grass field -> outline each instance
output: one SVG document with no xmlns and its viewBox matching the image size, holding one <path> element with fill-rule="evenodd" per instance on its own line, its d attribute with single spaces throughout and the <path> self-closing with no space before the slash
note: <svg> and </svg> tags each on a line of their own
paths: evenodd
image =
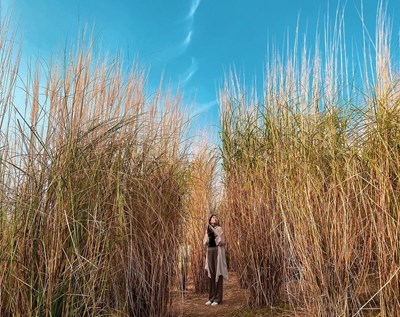
<svg viewBox="0 0 400 317">
<path fill-rule="evenodd" d="M 400 90 L 396 56 L 391 52 L 390 31 L 383 11 L 379 11 L 374 54 L 365 54 L 359 69 L 363 76 L 357 78 L 346 49 L 344 27 L 340 21 L 325 33 L 322 47 L 293 46 L 285 56 L 275 51 L 268 59 L 263 87 L 247 87 L 234 72 L 228 74 L 220 92 L 220 149 L 207 143 L 189 144 L 188 132 L 190 120 L 182 106 L 182 94 L 162 88 L 150 95 L 146 94 L 147 72 L 137 62 L 128 73 L 118 58 L 107 60 L 94 55 L 92 40 L 64 53 L 64 58 L 44 64 L 38 62 L 23 79 L 20 70 L 20 48 L 16 45 L 9 19 L 2 19 L 0 31 L 0 104 L 0 316 L 166 316 L 171 314 L 172 294 L 182 288 L 189 274 L 195 292 L 206 292 L 202 238 L 208 216 L 213 211 L 219 213 L 226 234 L 230 267 L 237 273 L 239 286 L 248 291 L 247 307 L 237 308 L 232 314 L 243 316 L 283 311 L 292 312 L 296 316 L 372 316 L 391 317 L 400 315 Z M 22 104 L 16 93 L 22 84 L 25 100 Z"/>
</svg>

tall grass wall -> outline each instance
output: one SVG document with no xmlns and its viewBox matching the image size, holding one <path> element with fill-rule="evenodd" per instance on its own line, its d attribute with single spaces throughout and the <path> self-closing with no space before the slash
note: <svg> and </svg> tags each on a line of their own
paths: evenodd
<svg viewBox="0 0 400 317">
<path fill-rule="evenodd" d="M 400 316 L 399 204 L 400 189 L 400 89 L 397 72 L 399 61 L 391 52 L 390 30 L 381 7 L 377 17 L 377 29 L 373 52 L 365 51 L 364 60 L 358 67 L 348 56 L 341 17 L 332 29 L 325 29 L 323 45 L 310 48 L 305 42 L 300 51 L 298 43 L 284 56 L 276 52 L 271 55 L 267 63 L 262 93 L 255 87 L 249 89 L 233 72 L 227 79 L 221 93 L 221 135 L 225 190 L 224 205 L 228 225 L 226 229 L 233 265 L 239 274 L 241 286 L 250 290 L 249 303 L 256 306 L 284 305 L 297 315 L 316 316 L 363 316 L 369 314 L 383 316 Z"/>
<path fill-rule="evenodd" d="M 111 61 L 94 56 L 91 42 L 65 54 L 61 59 L 33 66 L 26 79 L 20 77 L 26 102 L 18 102 L 16 84 L 19 77 L 19 54 L 13 43 L 13 37 L 4 19 L 0 32 L 0 96 L 1 100 L 0 181 L 0 316 L 164 316 L 168 314 L 177 275 L 183 206 L 187 192 L 186 178 L 187 168 L 184 115 L 180 109 L 181 99 L 178 94 L 169 93 L 161 89 L 152 95 L 146 94 L 146 73 L 136 63 L 128 73 L 118 58 Z"/>
<path fill-rule="evenodd" d="M 205 141 L 199 141 L 194 150 L 189 169 L 189 198 L 187 206 L 188 210 L 187 217 L 187 231 L 186 238 L 188 249 L 188 259 L 190 263 L 190 276 L 193 282 L 194 290 L 199 293 L 207 291 L 209 286 L 209 280 L 205 268 L 205 260 L 206 248 L 203 244 L 203 239 L 207 226 L 210 215 L 217 212 L 217 194 L 216 189 L 217 173 L 216 175 L 218 158 L 215 149 L 210 148 L 210 144 Z"/>
</svg>

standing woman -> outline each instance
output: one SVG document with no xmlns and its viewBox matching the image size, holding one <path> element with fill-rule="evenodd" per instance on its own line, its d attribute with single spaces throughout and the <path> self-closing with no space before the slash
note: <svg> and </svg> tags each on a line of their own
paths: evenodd
<svg viewBox="0 0 400 317">
<path fill-rule="evenodd" d="M 225 240 L 224 233 L 215 214 L 212 214 L 209 219 L 203 242 L 207 246 L 205 270 L 207 270 L 210 281 L 209 295 L 209 299 L 205 304 L 214 306 L 222 303 L 223 295 L 223 278 L 228 279 L 228 274 L 225 250 Z"/>
</svg>

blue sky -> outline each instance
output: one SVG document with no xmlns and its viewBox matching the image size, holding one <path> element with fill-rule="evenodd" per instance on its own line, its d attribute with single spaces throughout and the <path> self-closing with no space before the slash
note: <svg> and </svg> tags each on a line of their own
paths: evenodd
<svg viewBox="0 0 400 317">
<path fill-rule="evenodd" d="M 195 129 L 203 129 L 215 133 L 218 129 L 219 120 L 218 115 L 217 92 L 223 81 L 224 75 L 233 66 L 250 81 L 255 75 L 261 81 L 263 68 L 265 64 L 268 45 L 276 44 L 279 48 L 289 33 L 292 39 L 298 20 L 301 34 L 307 29 L 310 47 L 315 36 L 316 24 L 322 31 L 324 18 L 329 14 L 333 19 L 339 1 L 313 0 L 134 0 L 13 0 L 14 16 L 23 39 L 24 57 L 46 57 L 62 52 L 65 46 L 76 42 L 78 27 L 86 24 L 94 30 L 96 43 L 104 50 L 112 53 L 117 49 L 122 50 L 125 59 L 128 63 L 138 57 L 141 64 L 150 69 L 149 89 L 157 87 L 161 76 L 174 87 L 180 83 L 188 103 L 195 99 L 194 111 L 197 115 L 194 124 Z M 339 6 L 346 6 L 346 23 L 347 41 L 355 46 L 360 46 L 362 28 L 357 11 L 361 8 L 361 0 L 348 0 L 340 2 Z M 367 26 L 373 37 L 377 0 L 364 0 L 364 13 Z M 400 0 L 388 2 L 388 13 L 393 19 L 394 38 L 398 37 L 398 23 L 400 11 Z M 9 0 L 2 4 L 8 5 L 13 1 Z"/>
</svg>

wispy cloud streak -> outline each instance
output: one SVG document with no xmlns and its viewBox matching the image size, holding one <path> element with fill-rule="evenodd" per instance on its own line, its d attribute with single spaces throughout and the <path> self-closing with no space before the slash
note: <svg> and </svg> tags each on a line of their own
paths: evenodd
<svg viewBox="0 0 400 317">
<path fill-rule="evenodd" d="M 181 81 L 182 86 L 186 85 L 197 71 L 198 71 L 199 66 L 197 61 L 193 56 L 192 59 L 190 67 L 183 73 Z"/>
<path fill-rule="evenodd" d="M 199 6 L 202 0 L 192 0 L 189 12 L 183 20 L 179 21 L 184 24 L 184 29 L 186 34 L 183 40 L 172 46 L 166 47 L 163 52 L 160 56 L 159 60 L 164 59 L 162 60 L 167 60 L 178 57 L 186 52 L 192 41 L 194 17 Z M 189 80 L 191 76 L 185 76 Z M 194 67 L 196 66 L 191 65 Z"/>
<path fill-rule="evenodd" d="M 192 38 L 192 34 L 193 32 L 194 31 L 190 30 L 187 35 L 183 42 L 181 44 L 181 49 L 184 50 L 189 46 Z"/>
<path fill-rule="evenodd" d="M 185 20 L 192 19 L 194 16 L 200 4 L 201 0 L 193 0 L 191 4 L 190 10 Z"/>
<path fill-rule="evenodd" d="M 216 106 L 217 106 L 217 101 L 215 100 L 212 101 L 204 103 L 201 103 L 196 105 L 196 109 L 194 109 L 193 115 L 196 116 L 197 116 L 204 113 L 208 111 L 212 108 Z"/>
</svg>

